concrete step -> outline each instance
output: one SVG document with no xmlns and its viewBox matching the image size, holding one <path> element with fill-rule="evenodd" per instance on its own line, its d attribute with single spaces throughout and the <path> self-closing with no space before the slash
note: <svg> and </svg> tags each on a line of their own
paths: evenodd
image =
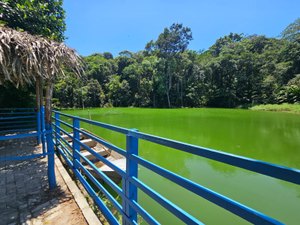
<svg viewBox="0 0 300 225">
<path fill-rule="evenodd" d="M 73 133 L 70 134 L 70 135 L 71 137 L 67 136 L 69 135 L 62 135 L 61 137 L 67 141 L 70 142 L 72 142 L 72 138 L 70 138 L 73 137 Z M 80 133 L 80 140 L 84 139 L 84 137 L 82 133 Z"/>
<path fill-rule="evenodd" d="M 84 150 L 80 153 L 84 156 L 91 161 L 100 161 L 95 159 L 97 158 L 95 156 L 88 151 L 86 150 Z M 97 148 L 92 150 L 94 150 L 94 151 L 104 157 L 108 156 L 110 153 L 104 149 L 102 148 Z"/>
<path fill-rule="evenodd" d="M 122 177 L 114 170 L 107 165 L 104 165 L 99 168 L 102 172 L 103 172 L 111 179 L 116 183 L 119 183 L 121 181 Z M 122 159 L 116 159 L 111 161 L 114 165 L 125 171 L 126 171 L 126 159 L 124 158 L 120 158 Z"/>
<path fill-rule="evenodd" d="M 85 139 L 81 140 L 81 142 L 82 143 L 90 147 L 90 148 L 94 148 L 97 144 L 97 142 L 91 139 Z M 84 150 L 84 148 L 81 144 L 80 146 L 80 150 Z"/>
</svg>

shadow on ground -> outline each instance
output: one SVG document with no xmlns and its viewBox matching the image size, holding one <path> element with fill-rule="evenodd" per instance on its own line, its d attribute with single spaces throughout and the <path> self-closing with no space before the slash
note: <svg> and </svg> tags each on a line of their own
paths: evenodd
<svg viewBox="0 0 300 225">
<path fill-rule="evenodd" d="M 58 183 L 58 187 L 54 191 L 49 191 L 47 173 L 47 157 L 43 158 L 39 158 L 23 161 L 0 161 L 0 224 L 56 224 L 86 224 L 84 219 L 59 173 L 56 170 L 56 175 Z M 0 141 L 0 157 L 27 155 L 41 153 L 41 147 L 36 145 L 36 140 L 33 138 L 18 140 Z"/>
</svg>

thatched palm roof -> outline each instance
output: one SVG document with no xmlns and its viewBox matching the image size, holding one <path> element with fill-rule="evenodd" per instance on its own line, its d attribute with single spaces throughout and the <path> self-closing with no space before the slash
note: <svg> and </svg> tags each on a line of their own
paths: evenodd
<svg viewBox="0 0 300 225">
<path fill-rule="evenodd" d="M 38 36 L 31 35 L 26 32 L 20 32 L 0 25 L 0 85 L 5 81 L 10 81 L 18 87 L 19 85 L 30 84 L 34 82 L 39 77 L 47 82 L 52 81 L 58 76 L 63 75 L 63 68 L 67 67 L 74 71 L 75 75 L 80 75 L 82 71 L 82 61 L 78 54 L 74 50 L 67 47 L 64 43 L 60 43 Z"/>
</svg>

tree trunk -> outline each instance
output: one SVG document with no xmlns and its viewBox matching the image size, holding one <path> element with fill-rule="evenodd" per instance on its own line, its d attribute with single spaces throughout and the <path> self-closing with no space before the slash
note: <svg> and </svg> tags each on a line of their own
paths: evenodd
<svg viewBox="0 0 300 225">
<path fill-rule="evenodd" d="M 41 81 L 39 77 L 37 77 L 36 80 L 36 108 L 38 113 L 40 110 L 41 103 L 40 96 L 40 90 L 41 84 L 40 86 Z"/>
<path fill-rule="evenodd" d="M 51 124 L 52 106 L 52 102 L 53 86 L 54 86 L 53 82 L 49 82 L 49 80 L 46 85 L 46 95 L 45 93 L 46 101 L 45 107 L 46 123 L 47 125 Z"/>
<path fill-rule="evenodd" d="M 40 84 L 39 93 L 40 106 L 43 106 L 44 105 L 43 96 L 43 80 L 39 78 L 40 79 L 39 86 Z"/>
<path fill-rule="evenodd" d="M 166 72 L 167 76 L 166 83 L 166 92 L 168 104 L 168 108 L 171 108 L 170 96 L 170 92 L 172 84 L 172 77 L 171 77 L 169 65 L 167 63 L 167 68 Z"/>
<path fill-rule="evenodd" d="M 168 108 L 171 108 L 171 106 L 169 94 L 169 90 L 168 88 L 166 92 L 168 104 Z"/>
<path fill-rule="evenodd" d="M 184 80 L 180 79 L 180 92 L 181 106 L 182 108 L 184 106 L 183 101 L 183 81 Z"/>
<path fill-rule="evenodd" d="M 47 130 L 46 137 L 47 142 L 48 160 L 48 169 L 47 174 L 48 172 L 48 178 L 49 186 L 50 190 L 52 190 L 57 186 L 56 182 L 55 171 L 54 165 L 55 167 L 54 156 L 54 144 L 52 138 L 52 131 L 51 120 L 52 111 L 51 113 L 52 107 L 52 102 L 53 86 L 54 86 L 53 82 L 47 80 L 46 85 L 46 91 L 45 95 L 46 99 L 45 107 L 46 121 L 46 132 Z"/>
</svg>

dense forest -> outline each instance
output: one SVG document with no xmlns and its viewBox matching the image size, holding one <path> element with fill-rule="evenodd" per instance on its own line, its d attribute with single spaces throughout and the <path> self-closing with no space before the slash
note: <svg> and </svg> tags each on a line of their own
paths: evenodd
<svg viewBox="0 0 300 225">
<path fill-rule="evenodd" d="M 164 29 L 157 39 L 145 44 L 145 48 L 138 52 L 122 51 L 115 58 L 110 52 L 98 53 L 83 57 L 85 72 L 80 78 L 76 77 L 65 67 L 65 76 L 56 81 L 53 105 L 60 108 L 87 107 L 126 107 L 130 106 L 139 107 L 246 107 L 258 104 L 275 103 L 295 103 L 300 102 L 300 17 L 284 29 L 278 38 L 270 38 L 260 35 L 248 35 L 232 33 L 218 39 L 209 49 L 201 51 L 190 51 L 188 47 L 193 38 L 191 29 L 180 24 L 174 24 Z M 41 0 L 21 0 L 17 1 L 5 0 L 0 2 L 0 22 L 7 26 L 43 36 L 60 42 L 65 39 L 64 32 L 66 28 L 65 21 L 65 13 L 62 7 L 62 0 L 45 2 Z M 16 89 L 8 82 L 0 87 L 0 105 L 7 107 L 21 107 L 34 105 L 34 87 L 20 87 Z"/>
<path fill-rule="evenodd" d="M 269 38 L 259 35 L 230 34 L 220 38 L 206 51 L 197 52 L 188 49 L 188 45 L 192 38 L 191 29 L 180 24 L 173 24 L 170 28 L 165 28 L 158 38 L 147 43 L 144 50 L 135 53 L 127 51 L 120 52 L 114 59 L 112 54 L 108 52 L 93 54 L 84 58 L 86 73 L 82 78 L 75 78 L 70 74 L 56 82 L 54 95 L 56 107 L 118 107 L 122 106 L 151 107 L 246 107 L 258 104 L 273 103 L 293 103 L 300 102 L 300 20 L 299 18 L 283 31 L 280 38 Z"/>
</svg>

